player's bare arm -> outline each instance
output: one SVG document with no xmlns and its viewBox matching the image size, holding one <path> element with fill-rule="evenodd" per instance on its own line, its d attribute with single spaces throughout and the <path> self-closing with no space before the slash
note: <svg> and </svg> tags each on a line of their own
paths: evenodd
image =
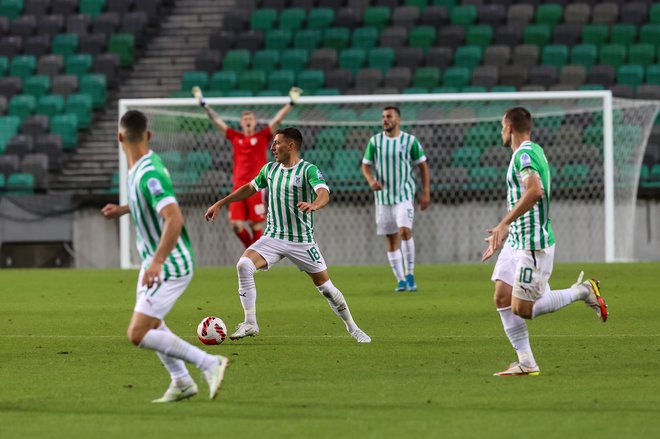
<svg viewBox="0 0 660 439">
<path fill-rule="evenodd" d="M 159 283 L 164 279 L 160 279 L 160 275 L 162 271 L 163 264 L 176 245 L 182 230 L 184 223 L 184 217 L 177 203 L 173 203 L 164 207 L 160 213 L 164 220 L 164 225 L 159 244 L 152 260 L 149 266 L 145 271 L 142 280 L 142 284 L 150 288 L 155 283 Z"/>
<path fill-rule="evenodd" d="M 128 205 L 119 205 L 108 203 L 101 210 L 101 211 L 105 218 L 110 219 L 118 218 L 119 217 L 130 212 Z"/>
<path fill-rule="evenodd" d="M 290 102 L 282 107 L 271 120 L 268 124 L 269 128 L 272 132 L 276 131 L 278 127 L 283 120 L 288 114 L 296 103 L 298 99 L 302 93 L 302 89 L 296 87 L 292 87 L 289 92 Z"/>
<path fill-rule="evenodd" d="M 420 162 L 419 167 L 422 179 L 422 183 L 423 187 L 422 192 L 420 199 L 420 206 L 421 210 L 425 210 L 429 206 L 430 202 L 430 174 L 428 164 L 425 162 Z"/>
<path fill-rule="evenodd" d="M 508 236 L 510 224 L 531 209 L 543 196 L 543 190 L 539 176 L 535 171 L 531 171 L 528 177 L 523 179 L 524 192 L 522 196 L 511 211 L 502 219 L 498 225 L 491 229 L 486 230 L 490 235 L 486 240 L 488 247 L 482 255 L 482 262 L 490 258 L 501 246 L 504 241 Z"/>
<path fill-rule="evenodd" d="M 368 164 L 362 163 L 361 168 L 362 173 L 372 191 L 379 191 L 382 189 L 382 185 L 379 181 L 374 178 L 372 170 L 372 166 Z"/>
<path fill-rule="evenodd" d="M 232 193 L 210 206 L 204 216 L 206 221 L 213 221 L 216 217 L 218 212 L 223 206 L 231 203 L 236 201 L 240 201 L 248 198 L 258 191 L 253 187 L 251 183 L 247 183 L 234 191 Z"/>
<path fill-rule="evenodd" d="M 225 134 L 229 127 L 219 115 L 207 104 L 200 88 L 196 86 L 192 90 L 193 95 L 198 103 L 204 110 L 207 115 L 222 134 Z"/>
<path fill-rule="evenodd" d="M 312 203 L 304 202 L 299 202 L 297 205 L 298 209 L 303 212 L 311 212 L 316 211 L 324 207 L 330 202 L 330 197 L 329 192 L 326 188 L 321 188 L 317 193 L 317 198 Z"/>
</svg>

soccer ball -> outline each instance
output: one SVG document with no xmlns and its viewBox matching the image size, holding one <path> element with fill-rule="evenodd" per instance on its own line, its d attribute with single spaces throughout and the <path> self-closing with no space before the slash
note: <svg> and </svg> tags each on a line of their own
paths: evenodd
<svg viewBox="0 0 660 439">
<path fill-rule="evenodd" d="M 214 316 L 210 316 L 203 319 L 199 324 L 197 330 L 198 339 L 204 344 L 209 345 L 217 345 L 222 343 L 226 337 L 226 326 L 223 320 Z"/>
</svg>

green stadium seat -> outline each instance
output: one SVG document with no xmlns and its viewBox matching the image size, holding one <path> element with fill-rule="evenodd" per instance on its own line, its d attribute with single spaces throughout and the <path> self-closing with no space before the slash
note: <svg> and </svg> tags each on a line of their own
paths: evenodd
<svg viewBox="0 0 660 439">
<path fill-rule="evenodd" d="M 334 165 L 328 177 L 332 184 L 342 189 L 349 190 L 359 190 L 363 188 L 363 179 L 360 165 L 362 157 L 362 152 L 355 150 L 346 150 L 335 154 L 334 161 Z"/>
<path fill-rule="evenodd" d="M 88 15 L 92 17 L 92 18 L 96 18 L 105 8 L 106 4 L 106 0 L 80 0 L 80 13 Z"/>
<path fill-rule="evenodd" d="M 325 128 L 318 133 L 314 145 L 316 150 L 336 151 L 343 148 L 345 143 L 345 137 L 344 130 L 340 128 Z"/>
<path fill-rule="evenodd" d="M 0 56 L 0 78 L 1 78 L 7 75 L 9 68 L 9 59 L 5 56 Z"/>
<path fill-rule="evenodd" d="M 452 8 L 450 12 L 450 20 L 451 24 L 456 25 L 467 26 L 471 25 L 476 21 L 477 17 L 477 8 L 473 5 L 459 5 Z"/>
<path fill-rule="evenodd" d="M 302 49 L 289 49 L 281 52 L 280 64 L 282 68 L 290 69 L 296 71 L 300 71 L 304 69 L 307 65 L 309 61 L 309 51 Z"/>
<path fill-rule="evenodd" d="M 92 67 L 93 60 L 91 54 L 73 54 L 66 57 L 65 64 L 65 70 L 67 74 L 74 74 L 80 78 L 84 75 L 89 73 Z"/>
<path fill-rule="evenodd" d="M 35 56 L 31 55 L 19 55 L 14 57 L 11 61 L 10 66 L 10 75 L 20 77 L 24 79 L 35 74 L 37 64 Z"/>
<path fill-rule="evenodd" d="M 434 46 L 437 33 L 435 27 L 431 26 L 414 26 L 410 31 L 408 38 L 408 43 L 410 47 L 414 47 L 422 49 L 427 50 Z"/>
<path fill-rule="evenodd" d="M 133 34 L 125 33 L 111 35 L 108 42 L 108 52 L 118 54 L 120 58 L 120 63 L 121 67 L 129 67 L 133 66 L 134 56 L 135 38 Z"/>
<path fill-rule="evenodd" d="M 478 46 L 484 49 L 489 46 L 493 38 L 493 30 L 492 26 L 488 25 L 473 25 L 468 28 L 466 35 L 466 41 L 467 45 L 471 45 Z"/>
<path fill-rule="evenodd" d="M 428 1 L 429 5 L 442 6 L 444 6 L 448 8 L 452 8 L 460 1 L 458 0 L 430 0 Z"/>
<path fill-rule="evenodd" d="M 270 97 L 279 96 L 283 96 L 287 93 L 285 93 L 278 90 L 266 89 L 265 90 L 261 90 L 255 94 L 255 96 L 260 97 Z"/>
<path fill-rule="evenodd" d="M 339 56 L 339 67 L 343 69 L 348 69 L 355 73 L 365 65 L 367 53 L 365 49 L 358 49 L 352 48 L 354 49 L 348 49 L 342 50 Z"/>
<path fill-rule="evenodd" d="M 639 84 L 643 83 L 644 77 L 644 68 L 642 65 L 634 64 L 626 64 L 620 66 L 617 70 L 617 84 L 628 85 L 634 88 L 636 88 Z"/>
<path fill-rule="evenodd" d="M 626 48 L 625 46 L 618 44 L 605 44 L 600 47 L 599 63 L 604 64 L 611 65 L 615 67 L 618 67 L 624 63 L 627 57 Z"/>
<path fill-rule="evenodd" d="M 651 23 L 660 24 L 660 3 L 656 3 L 651 6 L 651 7 L 649 11 L 649 22 Z"/>
<path fill-rule="evenodd" d="M 630 24 L 624 24 L 618 23 L 612 25 L 611 29 L 610 38 L 610 43 L 621 44 L 628 46 L 634 43 L 637 39 L 637 26 Z"/>
<path fill-rule="evenodd" d="M 0 174 L 0 194 L 4 193 L 4 192 L 6 188 L 6 182 L 5 175 L 1 173 Z"/>
<path fill-rule="evenodd" d="M 197 171 L 199 174 L 212 168 L 212 157 L 210 151 L 190 151 L 186 156 L 184 165 L 184 169 L 191 171 Z"/>
<path fill-rule="evenodd" d="M 9 175 L 7 180 L 6 187 L 6 195 L 26 195 L 34 193 L 35 187 L 34 175 L 29 173 L 14 173 Z"/>
<path fill-rule="evenodd" d="M 656 164 L 651 167 L 651 168 L 647 181 L 644 186 L 645 187 L 656 188 L 660 188 L 660 164 Z"/>
<path fill-rule="evenodd" d="M 377 28 L 382 31 L 386 27 L 388 26 L 391 20 L 391 12 L 390 8 L 383 6 L 371 6 L 366 9 L 364 13 L 363 20 L 364 26 L 373 27 Z"/>
<path fill-rule="evenodd" d="M 314 69 L 310 69 L 308 70 L 304 70 L 299 72 L 298 76 L 297 81 L 298 86 L 304 90 L 305 94 L 318 94 L 321 90 L 325 82 L 324 70 Z"/>
<path fill-rule="evenodd" d="M 295 30 L 300 29 L 304 27 L 303 23 L 304 23 L 306 16 L 305 10 L 301 8 L 289 8 L 282 10 L 279 19 L 279 28 L 284 29 Z"/>
<path fill-rule="evenodd" d="M 237 73 L 233 71 L 229 70 L 214 72 L 209 82 L 209 86 L 212 91 L 227 92 L 231 90 L 236 88 L 237 82 Z"/>
<path fill-rule="evenodd" d="M 604 86 L 600 84 L 584 84 L 580 86 L 579 85 L 578 90 L 583 91 L 606 90 Z"/>
<path fill-rule="evenodd" d="M 373 27 L 362 27 L 356 29 L 353 33 L 351 39 L 351 46 L 354 48 L 369 49 L 377 46 L 379 38 L 380 33 L 378 29 Z"/>
<path fill-rule="evenodd" d="M 318 166 L 320 170 L 328 169 L 332 169 L 334 151 L 314 149 L 312 150 L 304 151 L 303 155 L 303 159 Z"/>
<path fill-rule="evenodd" d="M 262 70 L 249 70 L 242 72 L 238 79 L 238 85 L 240 90 L 249 91 L 253 94 L 261 90 L 265 87 L 266 83 L 266 72 Z"/>
<path fill-rule="evenodd" d="M 78 139 L 78 124 L 76 115 L 66 113 L 68 114 L 60 114 L 53 116 L 50 120 L 50 133 L 60 135 L 62 139 L 62 145 L 64 150 L 71 150 L 76 147 Z"/>
<path fill-rule="evenodd" d="M 250 27 L 255 30 L 267 31 L 275 27 L 275 23 L 277 20 L 277 11 L 272 8 L 258 8 L 254 10 L 250 18 Z"/>
<path fill-rule="evenodd" d="M 550 42 L 552 34 L 552 27 L 547 24 L 531 24 L 526 27 L 523 33 L 523 42 L 527 44 L 534 44 L 542 47 Z"/>
<path fill-rule="evenodd" d="M 266 70 L 273 70 L 278 68 L 280 64 L 280 52 L 276 50 L 272 49 L 266 49 L 255 52 L 252 61 L 252 65 L 253 69 Z"/>
<path fill-rule="evenodd" d="M 497 86 L 492 87 L 490 91 L 494 93 L 503 93 L 516 92 L 517 90 L 515 86 L 501 85 Z"/>
<path fill-rule="evenodd" d="M 329 112 L 328 117 L 329 121 L 352 121 L 357 120 L 357 113 L 355 110 L 347 108 L 339 108 L 339 109 Z"/>
<path fill-rule="evenodd" d="M 379 47 L 377 48 L 373 48 L 369 50 L 367 58 L 367 63 L 368 67 L 380 69 L 384 74 L 392 67 L 394 60 L 395 54 L 393 49 L 389 47 Z"/>
<path fill-rule="evenodd" d="M 294 48 L 305 49 L 311 51 L 317 48 L 321 40 L 321 31 L 317 29 L 306 29 L 302 30 L 295 31 L 294 42 Z"/>
<path fill-rule="evenodd" d="M 431 2 L 430 0 L 404 0 L 404 5 L 407 6 L 413 6 L 418 8 L 422 10 L 428 6 Z M 452 0 L 452 4 L 449 6 L 454 6 L 455 4 L 455 0 Z M 445 0 L 446 3 L 450 0 Z"/>
<path fill-rule="evenodd" d="M 52 41 L 51 48 L 52 53 L 55 54 L 61 55 L 65 58 L 70 55 L 74 54 L 77 50 L 79 43 L 79 38 L 77 34 L 69 33 L 71 34 L 59 34 L 54 37 Z"/>
<path fill-rule="evenodd" d="M 310 11 L 307 20 L 307 27 L 311 29 L 324 29 L 330 27 L 334 21 L 335 17 L 335 13 L 333 9 L 325 7 L 321 7 L 319 8 L 315 8 Z"/>
<path fill-rule="evenodd" d="M 435 87 L 439 86 L 440 82 L 441 74 L 440 69 L 433 67 L 423 67 L 416 69 L 413 78 L 413 87 L 421 87 L 429 89 Z"/>
<path fill-rule="evenodd" d="M 341 93 L 339 89 L 333 88 L 320 88 L 315 91 L 314 95 L 319 96 L 337 96 L 341 95 Z"/>
<path fill-rule="evenodd" d="M 79 92 L 89 94 L 92 98 L 93 109 L 101 109 L 105 107 L 107 96 L 107 81 L 105 75 L 99 74 L 90 74 L 82 77 L 80 83 Z"/>
<path fill-rule="evenodd" d="M 170 172 L 175 172 L 184 170 L 184 162 L 183 157 L 181 151 L 170 150 L 168 151 L 163 151 L 158 153 L 165 166 Z"/>
<path fill-rule="evenodd" d="M 36 98 L 31 95 L 19 94 L 12 97 L 9 103 L 8 110 L 8 114 L 11 116 L 18 116 L 21 120 L 25 118 L 34 114 L 36 107 Z"/>
<path fill-rule="evenodd" d="M 242 98 L 245 97 L 253 97 L 254 95 L 253 91 L 247 90 L 230 90 L 226 95 L 226 97 L 238 97 Z"/>
<path fill-rule="evenodd" d="M 541 63 L 545 65 L 552 65 L 560 68 L 566 64 L 568 60 L 569 51 L 567 46 L 562 44 L 552 44 L 544 47 L 542 51 Z"/>
<path fill-rule="evenodd" d="M 430 89 L 425 87 L 408 87 L 404 89 L 403 89 L 402 93 L 405 94 L 426 94 L 430 92 Z"/>
<path fill-rule="evenodd" d="M 452 150 L 451 157 L 451 166 L 458 167 L 462 167 L 471 168 L 479 165 L 481 154 L 481 149 L 476 147 L 467 146 L 463 147 L 458 147 Z"/>
<path fill-rule="evenodd" d="M 460 67 L 466 67 L 472 70 L 481 64 L 482 59 L 483 55 L 483 49 L 478 46 L 462 46 L 456 49 L 454 57 L 454 62 L 455 66 Z"/>
<path fill-rule="evenodd" d="M 568 164 L 561 167 L 561 168 L 558 174 L 558 178 L 557 187 L 561 189 L 582 187 L 587 184 L 589 173 L 589 166 L 585 164 Z"/>
<path fill-rule="evenodd" d="M 498 123 L 479 123 L 471 127 L 466 131 L 463 142 L 464 145 L 472 147 L 477 147 L 483 149 L 497 144 L 497 139 L 501 136 L 499 136 L 501 129 Z M 499 111 L 499 107 L 498 112 L 500 115 L 504 113 Z"/>
<path fill-rule="evenodd" d="M 538 5 L 539 6 L 536 11 L 536 23 L 543 24 L 556 25 L 562 21 L 564 11 L 560 4 L 552 3 Z"/>
<path fill-rule="evenodd" d="M 571 51 L 571 64 L 583 65 L 588 69 L 596 63 L 597 56 L 598 52 L 597 50 L 597 46 L 593 44 L 579 44 L 574 46 Z"/>
<path fill-rule="evenodd" d="M 657 46 L 660 41 L 660 24 L 655 24 L 649 23 L 641 26 L 639 37 L 639 42 L 653 44 Z"/>
<path fill-rule="evenodd" d="M 189 93 L 192 88 L 196 86 L 204 89 L 208 86 L 209 80 L 209 74 L 205 72 L 197 71 L 192 72 L 185 72 L 181 81 L 181 90 Z"/>
<path fill-rule="evenodd" d="M 16 116 L 0 116 L 0 154 L 4 153 L 6 145 L 11 138 L 18 133 L 19 128 L 21 124 L 21 119 Z"/>
<path fill-rule="evenodd" d="M 656 54 L 655 53 L 655 47 L 651 44 L 643 43 L 631 45 L 628 49 L 628 62 L 631 64 L 639 64 L 647 67 L 655 61 Z"/>
<path fill-rule="evenodd" d="M 467 68 L 463 67 L 449 67 L 445 72 L 443 78 L 443 86 L 456 88 L 456 91 L 449 91 L 450 93 L 459 91 L 457 90 L 464 87 L 469 84 L 471 70 Z M 437 91 L 433 91 L 434 93 Z"/>
<path fill-rule="evenodd" d="M 502 169 L 495 166 L 477 166 L 468 170 L 469 181 L 466 183 L 465 188 L 471 190 L 479 190 L 499 188 L 503 179 L 503 173 Z"/>
<path fill-rule="evenodd" d="M 280 91 L 283 95 L 287 93 L 291 87 L 295 84 L 295 71 L 288 69 L 284 69 L 278 70 L 271 71 L 268 77 L 268 89 L 272 90 L 276 90 Z"/>
<path fill-rule="evenodd" d="M 50 81 L 50 77 L 45 75 L 37 75 L 27 78 L 23 83 L 23 91 L 25 94 L 32 95 L 36 97 L 39 97 L 49 93 L 51 84 Z"/>
<path fill-rule="evenodd" d="M 652 64 L 654 65 L 649 65 L 646 70 L 646 83 L 650 84 L 659 85 L 660 85 L 660 64 Z"/>
<path fill-rule="evenodd" d="M 350 31 L 348 28 L 340 27 L 333 27 L 325 29 L 323 36 L 323 41 L 322 43 L 323 47 L 330 48 L 337 50 L 341 50 L 348 47 L 350 43 Z"/>
<path fill-rule="evenodd" d="M 589 44 L 593 44 L 599 46 L 603 44 L 607 41 L 609 33 L 608 25 L 602 24 L 588 24 L 583 27 L 582 34 L 582 43 Z"/>
<path fill-rule="evenodd" d="M 35 110 L 36 114 L 45 115 L 51 118 L 56 115 L 62 113 L 64 109 L 64 99 L 62 95 L 54 95 L 45 95 L 38 98 L 37 102 L 37 106 Z"/>
<path fill-rule="evenodd" d="M 24 3 L 23 0 L 2 0 L 0 3 L 0 16 L 4 16 L 12 21 L 18 17 L 21 13 L 24 7 Z"/>
<path fill-rule="evenodd" d="M 235 72 L 240 73 L 248 69 L 251 59 L 249 51 L 244 49 L 236 49 L 227 51 L 223 60 L 223 70 L 230 70 Z"/>
<path fill-rule="evenodd" d="M 291 45 L 293 33 L 289 30 L 283 29 L 272 29 L 265 32 L 264 44 L 266 49 L 277 50 L 283 50 L 287 49 Z"/>
<path fill-rule="evenodd" d="M 564 110 L 561 106 L 557 105 L 547 104 L 549 105 L 543 105 L 539 107 L 536 112 L 538 114 L 544 114 L 548 116 L 535 117 L 534 122 L 534 126 L 539 127 L 548 128 L 555 132 L 562 125 L 564 117 L 563 118 Z"/>
<path fill-rule="evenodd" d="M 77 129 L 88 129 L 91 125 L 93 113 L 92 96 L 82 93 L 80 94 L 72 94 L 68 96 L 65 107 L 66 113 L 75 114 L 77 118 Z"/>
</svg>

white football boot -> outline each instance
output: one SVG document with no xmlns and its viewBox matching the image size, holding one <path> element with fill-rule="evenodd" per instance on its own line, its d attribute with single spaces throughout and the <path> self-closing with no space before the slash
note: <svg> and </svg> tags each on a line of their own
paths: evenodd
<svg viewBox="0 0 660 439">
<path fill-rule="evenodd" d="M 248 336 L 255 336 L 259 334 L 259 328 L 257 324 L 248 323 L 246 322 L 242 322 L 236 327 L 236 331 L 230 335 L 230 339 L 235 340 L 244 338 Z"/>
<path fill-rule="evenodd" d="M 358 328 L 349 334 L 359 343 L 369 343 L 371 342 L 371 338 L 363 331 Z"/>
<path fill-rule="evenodd" d="M 221 385 L 223 381 L 225 372 L 229 362 L 228 358 L 220 355 L 216 356 L 218 363 L 213 365 L 209 370 L 204 370 L 203 375 L 207 382 L 209 387 L 209 395 L 210 399 L 215 399 L 219 392 Z"/>
<path fill-rule="evenodd" d="M 495 376 L 536 376 L 540 375 L 540 370 L 538 366 L 532 368 L 521 364 L 519 362 L 515 362 L 510 364 L 508 368 L 502 371 L 492 374 Z"/>
<path fill-rule="evenodd" d="M 175 382 L 172 382 L 162 397 L 154 400 L 153 399 L 152 403 L 166 403 L 179 401 L 190 398 L 194 396 L 198 393 L 198 387 L 194 382 L 186 387 L 181 388 L 176 386 Z"/>
</svg>

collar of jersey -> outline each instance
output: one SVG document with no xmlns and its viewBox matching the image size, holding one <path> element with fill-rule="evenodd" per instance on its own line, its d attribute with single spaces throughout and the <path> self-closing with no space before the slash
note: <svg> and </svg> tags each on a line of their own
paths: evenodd
<svg viewBox="0 0 660 439">
<path fill-rule="evenodd" d="M 299 159 L 299 161 L 291 167 L 287 168 L 287 167 L 282 166 L 282 164 L 279 164 L 280 168 L 284 170 L 290 170 L 295 169 L 302 161 L 303 163 L 303 159 Z"/>
<path fill-rule="evenodd" d="M 531 147 L 532 143 L 532 141 L 531 140 L 527 140 L 520 144 L 519 148 L 517 149 L 528 149 Z"/>
<path fill-rule="evenodd" d="M 384 138 L 390 140 L 396 140 L 401 138 L 404 133 L 401 129 L 400 132 L 398 136 L 393 137 L 389 137 L 385 132 L 384 130 L 382 133 Z"/>
<path fill-rule="evenodd" d="M 133 173 L 138 167 L 139 165 L 153 154 L 153 151 L 149 149 L 148 153 L 141 157 L 134 165 L 129 171 L 129 173 Z"/>
</svg>

